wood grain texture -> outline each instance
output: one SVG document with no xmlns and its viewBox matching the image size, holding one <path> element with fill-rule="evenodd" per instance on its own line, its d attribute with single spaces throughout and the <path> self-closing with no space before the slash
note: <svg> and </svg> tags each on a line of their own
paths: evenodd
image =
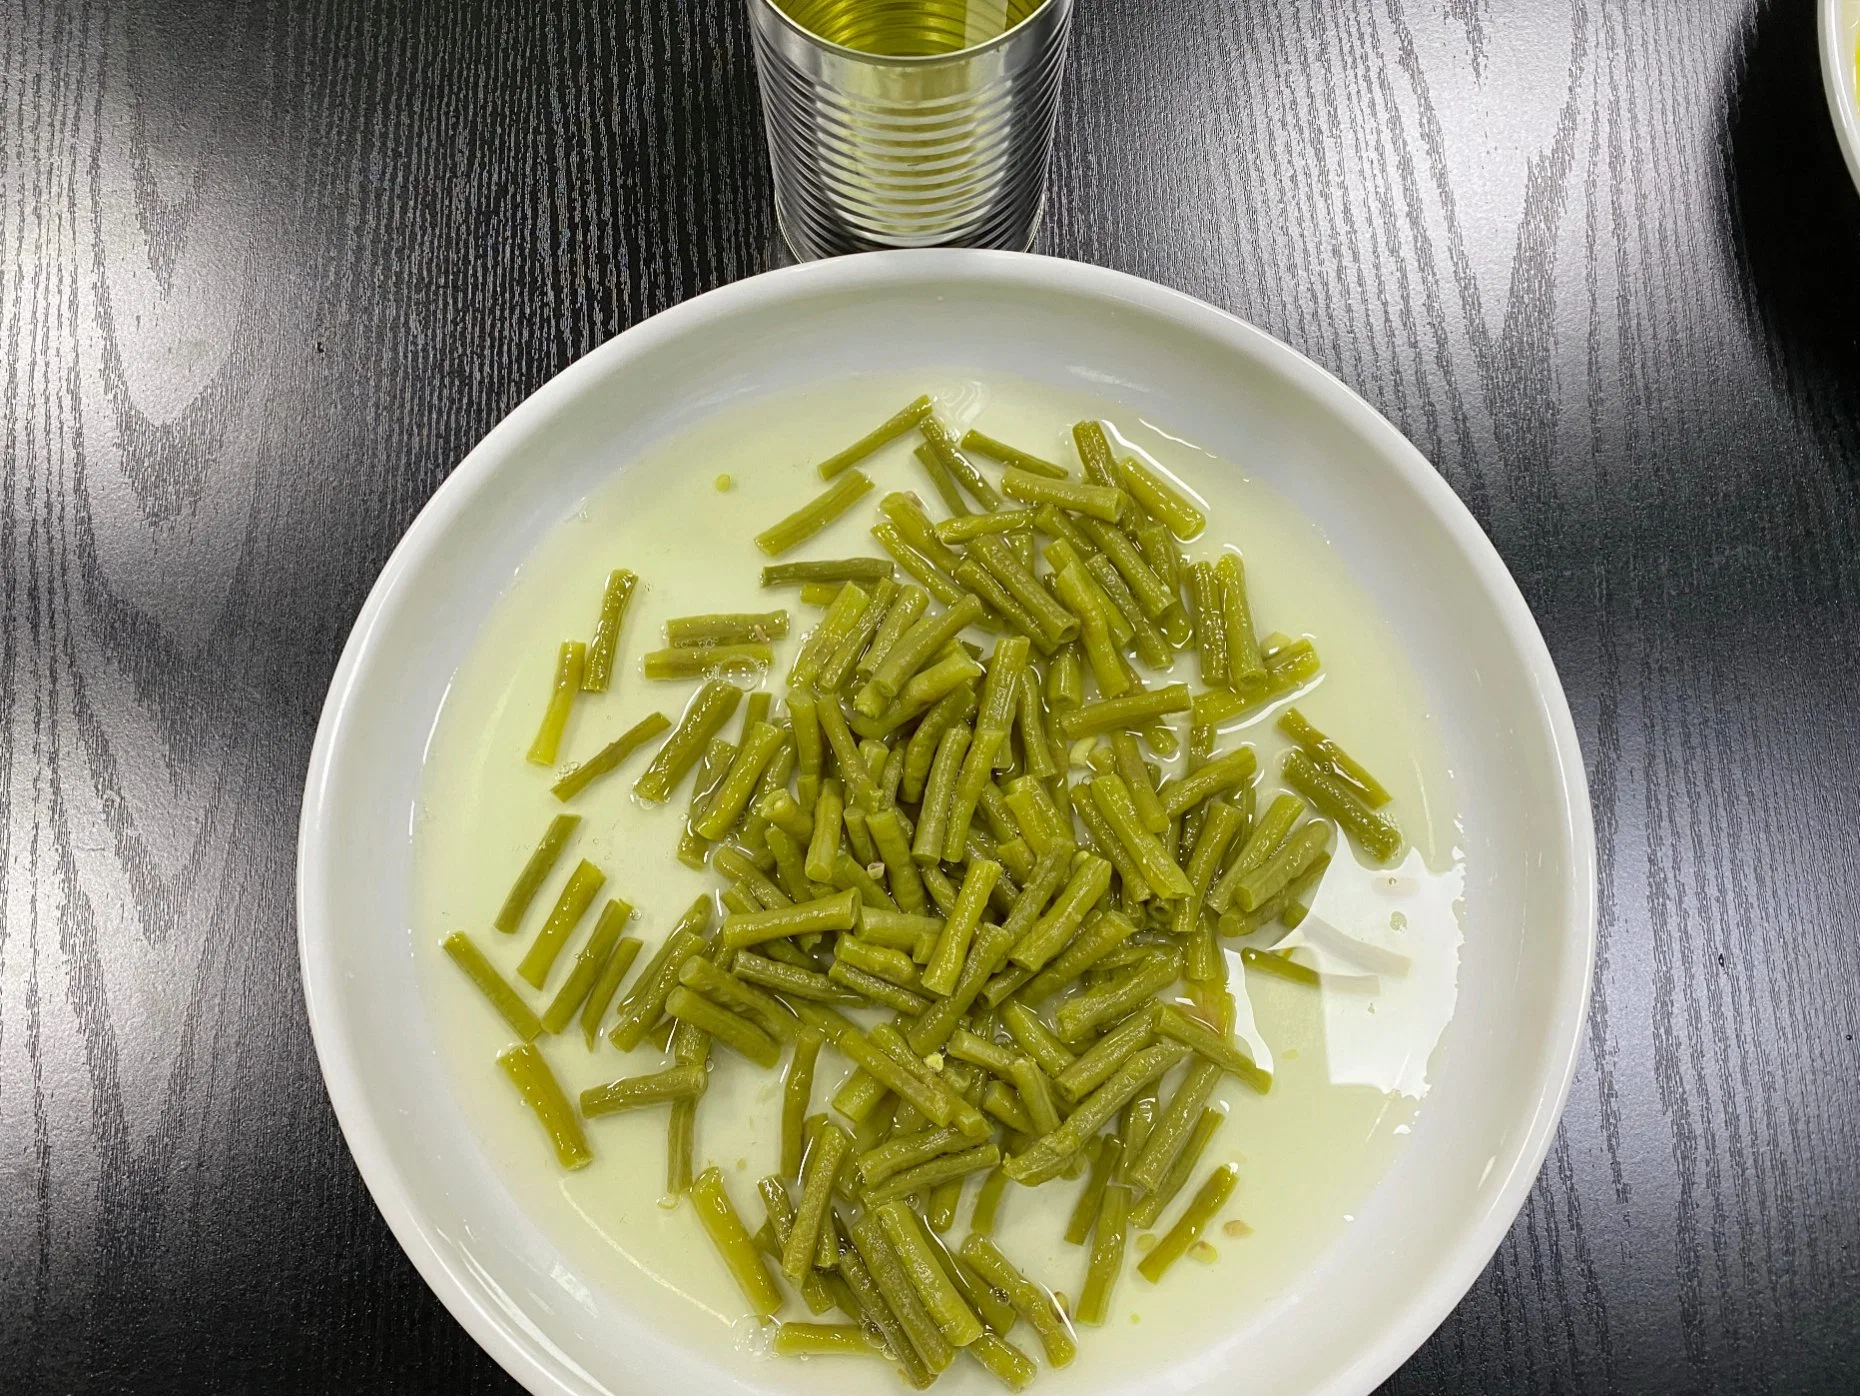
<svg viewBox="0 0 1860 1396">
<path fill-rule="evenodd" d="M 391 545 L 448 469 L 511 405 L 625 325 L 775 257 L 752 63 L 737 1 L 546 0 L 532 5 L 0 0 L 0 1260 L 0 1368 L 21 1392 L 502 1391 L 511 1387 L 426 1293 L 361 1190 L 326 1105 L 301 1014 L 291 907 L 295 818 L 315 715 L 344 633 Z M 1851 1392 L 1860 1362 L 1860 859 L 1860 702 L 1860 209 L 1826 125 L 1807 0 L 1150 0 L 1081 5 L 1042 246 L 1151 277 L 1236 311 L 1315 357 L 1392 417 L 1474 509 L 1521 583 L 1564 675 L 1588 761 L 1601 855 L 1603 938 L 1586 1055 L 1544 1175 L 1492 1266 L 1390 1392 Z"/>
</svg>

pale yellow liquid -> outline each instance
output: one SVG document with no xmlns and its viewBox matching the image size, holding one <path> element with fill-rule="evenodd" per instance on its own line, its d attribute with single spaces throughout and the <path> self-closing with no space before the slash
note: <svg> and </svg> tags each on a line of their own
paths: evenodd
<svg viewBox="0 0 1860 1396">
<path fill-rule="evenodd" d="M 584 827 L 515 937 L 492 931 L 489 919 L 558 804 L 548 792 L 552 774 L 525 762 L 560 639 L 590 635 L 606 572 L 624 564 L 642 577 L 623 636 L 613 692 L 579 700 L 563 744 L 564 760 L 583 759 L 654 708 L 675 720 L 696 684 L 648 684 L 638 676 L 638 656 L 661 645 L 665 619 L 700 612 L 789 608 L 795 627 L 778 652 L 778 674 L 816 615 L 792 591 L 760 591 L 753 535 L 820 489 L 811 465 L 927 388 L 945 418 L 1070 463 L 1069 422 L 1109 414 L 1123 437 L 1205 500 L 1211 527 L 1186 549 L 1193 558 L 1241 548 L 1259 630 L 1312 635 L 1325 671 L 1297 705 L 1384 780 L 1412 847 L 1397 870 L 1369 869 L 1341 849 L 1321 888 L 1311 922 L 1399 954 L 1407 969 L 1370 978 L 1323 946 L 1297 952 L 1336 976 L 1322 991 L 1231 966 L 1231 981 L 1277 1069 L 1266 1097 L 1227 1081 L 1217 1098 L 1230 1112 L 1200 1166 L 1237 1161 L 1242 1181 L 1222 1219 L 1241 1219 L 1251 1234 L 1208 1233 L 1218 1262 L 1181 1261 L 1159 1287 L 1126 1270 L 1105 1329 L 1082 1331 L 1079 1362 L 1041 1378 L 1040 1389 L 1064 1393 L 1188 1357 L 1264 1315 L 1351 1221 L 1401 1143 L 1424 1090 L 1428 1059 L 1451 1012 L 1458 962 L 1460 865 L 1453 784 L 1416 680 L 1380 615 L 1315 529 L 1245 471 L 1089 399 L 998 378 L 985 385 L 954 377 L 938 381 L 862 380 L 720 416 L 650 459 L 616 463 L 616 477 L 563 524 L 515 578 L 453 682 L 431 738 L 416 825 L 416 939 L 426 1005 L 458 1090 L 506 1187 L 561 1248 L 557 1280 L 569 1293 L 608 1292 L 739 1375 L 797 1390 L 888 1391 L 894 1379 L 869 1362 L 775 1360 L 687 1206 L 663 1206 L 665 1110 L 592 1121 L 593 1167 L 563 1176 L 534 1121 L 492 1064 L 508 1030 L 436 947 L 445 932 L 468 929 L 516 983 L 513 967 L 578 856 L 608 872 L 605 891 L 638 907 L 643 964 L 681 909 L 717 883 L 673 857 L 689 788 L 656 810 L 630 797 L 644 754 L 576 800 Z M 780 1078 L 721 1051 L 698 1117 L 697 1166 L 718 1165 L 751 1228 L 762 1218 L 754 1180 L 776 1170 Z M 1061 1237 L 1080 1183 L 1060 1181 L 1034 1191 L 1010 1187 L 1000 1207 L 999 1243 L 1033 1278 L 1076 1298 L 1088 1257 Z M 864 463 L 879 489 L 794 558 L 878 553 L 867 532 L 883 490 L 914 489 L 939 511 L 906 439 Z M 541 1046 L 569 1092 L 663 1064 L 650 1044 L 625 1058 L 603 1040 L 591 1055 L 575 1027 Z M 1224 737 L 1257 745 L 1268 799 L 1282 744 L 1265 713 Z M 995 1391 L 992 1380 L 965 1360 L 938 1389 Z M 822 1109 L 845 1067 L 830 1050 L 815 1088 Z M 564 952 L 546 991 L 566 975 L 579 939 Z M 965 1235 L 973 1181 L 949 1241 Z M 1024 1325 L 1012 1337 L 1038 1354 Z M 796 1301 L 785 1318 L 810 1318 Z"/>
</svg>

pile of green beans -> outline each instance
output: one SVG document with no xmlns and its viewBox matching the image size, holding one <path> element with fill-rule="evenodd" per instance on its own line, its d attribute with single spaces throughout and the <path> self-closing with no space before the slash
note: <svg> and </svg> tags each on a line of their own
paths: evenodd
<svg viewBox="0 0 1860 1396">
<path fill-rule="evenodd" d="M 676 855 L 718 875 L 625 984 L 641 949 L 626 901 L 608 897 L 547 1007 L 538 1013 L 462 930 L 443 945 L 519 1042 L 498 1059 L 568 1169 L 594 1160 L 604 1115 L 665 1108 L 668 1194 L 685 1195 L 752 1312 L 772 1321 L 798 1296 L 812 1320 L 779 1323 L 777 1354 L 879 1357 L 921 1389 L 963 1355 L 1017 1391 L 1039 1368 L 1011 1331 L 1058 1368 L 1078 1353 L 1074 1324 L 1103 1324 L 1124 1271 L 1129 1233 L 1159 1224 L 1185 1190 L 1190 1198 L 1136 1270 L 1156 1284 L 1217 1218 L 1238 1178 L 1231 1161 L 1197 1174 L 1224 1116 L 1210 1101 L 1225 1076 L 1263 1094 L 1272 1081 L 1237 1040 L 1222 939 L 1300 920 L 1343 835 L 1377 863 L 1403 847 L 1385 786 L 1294 707 L 1276 718 L 1289 743 L 1278 790 L 1264 791 L 1251 747 L 1217 751 L 1218 726 L 1300 693 L 1319 671 L 1311 640 L 1257 632 L 1239 555 L 1189 563 L 1177 546 L 1205 530 L 1203 509 L 1167 474 L 1118 450 L 1101 422 L 1077 424 L 1075 469 L 974 431 L 958 436 L 921 397 L 818 466 L 826 491 L 755 538 L 765 555 L 785 554 L 858 504 L 875 483 L 858 465 L 910 435 L 944 519 L 903 489 L 879 496 L 872 556 L 771 563 L 761 578 L 823 608 L 784 676 L 774 672 L 787 609 L 676 617 L 641 666 L 645 679 L 703 680 L 676 722 L 655 711 L 579 761 L 562 757 L 576 694 L 616 688 L 619 630 L 637 577 L 611 573 L 592 642 L 563 644 L 530 762 L 563 766 L 551 789 L 567 805 L 656 742 L 632 789 L 648 805 L 667 804 L 691 778 Z M 756 1189 L 764 1218 L 746 1222 L 719 1168 L 695 1172 L 698 1119 L 711 1074 L 731 1055 L 782 1074 L 779 1149 Z M 990 1240 L 1007 1186 L 1034 1187 L 1081 1178 L 1065 1238 L 1082 1249 L 1072 1309 Z M 535 928 L 518 977 L 543 990 L 604 889 L 602 869 L 580 858 Z M 589 1051 L 656 1051 L 651 1069 L 624 1073 L 569 1100 L 541 1046 L 574 1020 Z M 514 936 L 578 836 L 581 816 L 564 812 L 543 832 L 492 924 Z M 1249 941 L 1241 962 L 1298 982 L 1316 982 L 1308 969 Z M 854 1069 L 826 1102 L 814 1087 L 828 1052 Z M 945 1244 L 969 1180 L 980 1183 L 964 1241 Z M 1158 778 L 1181 745 L 1171 720 L 1186 717 L 1190 735 L 1182 774 Z M 783 700 L 737 686 L 744 675 L 785 679 Z M 977 458 L 1005 467 L 993 483 Z"/>
</svg>

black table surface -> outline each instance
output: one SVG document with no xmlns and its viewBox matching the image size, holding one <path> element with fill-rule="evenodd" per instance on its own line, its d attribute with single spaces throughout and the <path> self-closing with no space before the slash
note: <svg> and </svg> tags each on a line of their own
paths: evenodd
<svg viewBox="0 0 1860 1396">
<path fill-rule="evenodd" d="M 500 417 L 565 364 L 635 321 L 776 260 L 760 118 L 742 0 L 553 0 L 495 5 L 374 0 L 0 0 L 0 1388 L 36 1392 L 511 1391 L 512 1385 L 424 1289 L 362 1188 L 326 1102 L 301 1007 L 292 910 L 296 816 L 314 722 L 345 633 L 394 541 L 454 464 Z M 1589 769 L 1600 856 L 1601 947 L 1584 1057 L 1547 1165 L 1505 1244 L 1447 1323 L 1388 1384 L 1393 1393 L 1848 1393 L 1860 1386 L 1860 797 L 1860 208 L 1828 125 L 1808 0 L 1081 0 L 1041 250 L 1149 276 L 1249 318 L 1336 371 L 1414 439 L 1491 534 L 1535 612 L 1567 686 Z"/>
</svg>

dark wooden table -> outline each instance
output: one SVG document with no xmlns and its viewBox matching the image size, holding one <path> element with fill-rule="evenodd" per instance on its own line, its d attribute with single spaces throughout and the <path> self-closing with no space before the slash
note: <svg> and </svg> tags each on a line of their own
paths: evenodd
<svg viewBox="0 0 1860 1396">
<path fill-rule="evenodd" d="M 742 0 L 557 0 L 526 4 L 0 0 L 0 1389 L 23 1392 L 479 1392 L 511 1387 L 427 1293 L 367 1199 L 326 1105 L 300 1006 L 292 908 L 295 821 L 313 724 L 343 636 L 391 545 L 454 463 L 505 412 L 579 354 L 658 309 L 772 263 L 770 197 Z M 1454 1316 L 1389 1385 L 1398 1393 L 1847 1393 L 1860 1387 L 1860 698 L 1860 207 L 1828 130 L 1808 0 L 1081 0 L 1043 249 L 1143 274 L 1243 314 L 1331 367 L 1404 428 L 1474 510 L 1517 575 L 1563 672 L 1589 764 L 1601 858 L 1602 945 L 1586 1054 L 1544 1175 L 1501 1251 Z"/>
</svg>

